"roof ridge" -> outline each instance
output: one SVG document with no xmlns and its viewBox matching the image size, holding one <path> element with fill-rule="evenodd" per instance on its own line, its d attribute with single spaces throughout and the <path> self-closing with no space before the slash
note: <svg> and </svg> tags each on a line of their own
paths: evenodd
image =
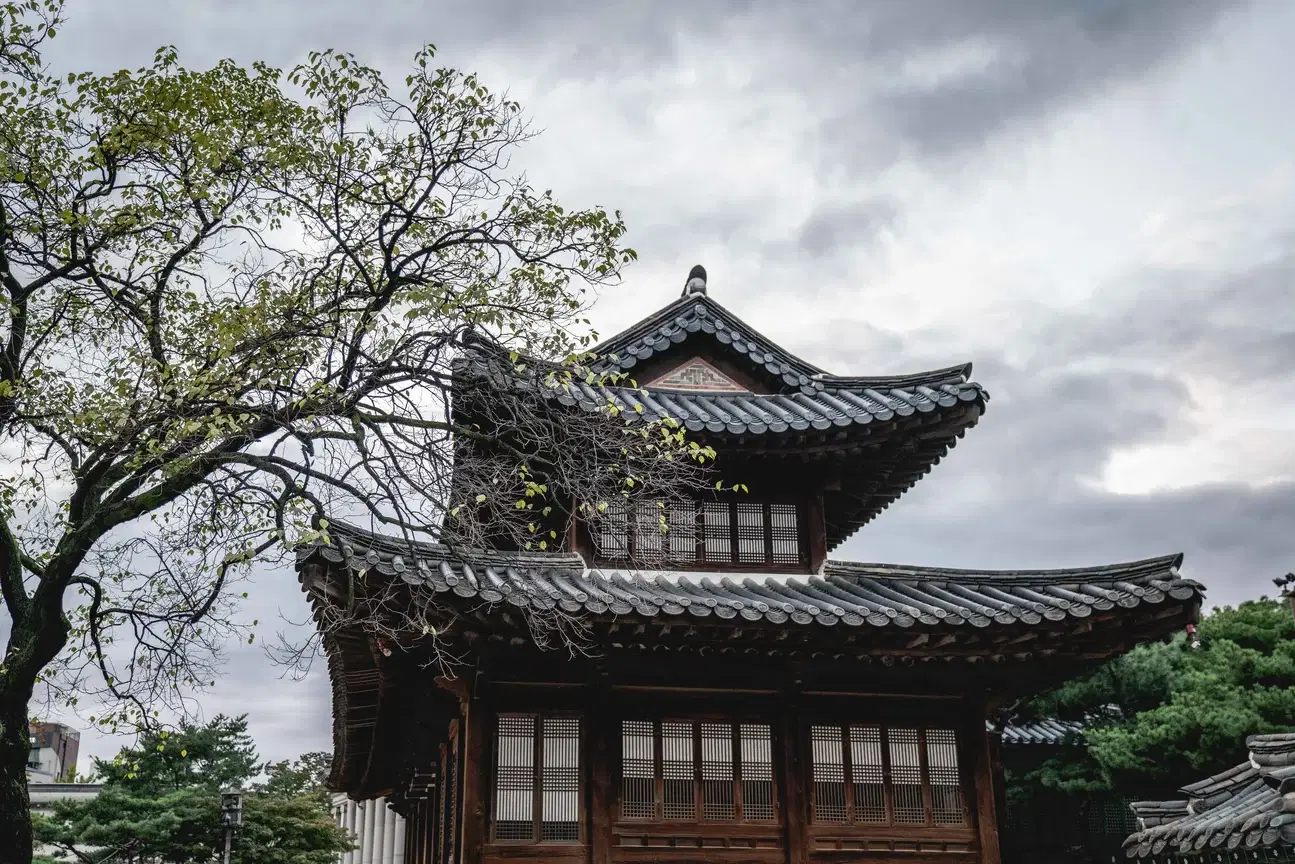
<svg viewBox="0 0 1295 864">
<path fill-rule="evenodd" d="M 1095 580 L 1103 578 L 1118 578 L 1136 571 L 1176 570 L 1181 567 L 1184 557 L 1182 552 L 1166 555 L 1110 564 L 1079 567 L 1026 570 L 1018 569 L 979 569 L 858 562 L 829 559 L 826 563 L 827 568 L 838 568 L 843 571 L 842 575 L 864 575 L 874 578 L 907 578 L 919 580 L 947 579 L 997 581 L 1039 581 L 1062 580 L 1068 577 L 1085 577 Z"/>
<path fill-rule="evenodd" d="M 379 533 L 346 523 L 331 523 L 328 529 L 331 542 L 326 543 L 318 538 L 296 546 L 298 560 L 308 557 L 320 548 L 336 548 L 349 541 L 370 544 L 373 548 L 390 550 L 398 554 L 407 553 L 465 563 L 471 565 L 500 563 L 544 566 L 551 563 L 583 561 L 578 554 L 571 552 L 517 552 L 476 547 L 458 547 L 431 540 L 409 539 Z"/>
<path fill-rule="evenodd" d="M 700 326 L 688 327 L 687 313 L 692 313 L 695 318 L 715 317 L 724 324 L 724 329 L 736 331 L 744 342 L 758 343 L 763 350 L 761 358 L 751 358 L 777 377 L 787 378 L 791 372 L 797 373 L 794 377 L 807 383 L 816 375 L 827 375 L 824 370 L 794 354 L 757 330 L 722 304 L 707 295 L 690 294 L 676 300 L 629 327 L 595 345 L 589 352 L 602 356 L 615 355 L 617 364 L 623 369 L 631 368 L 640 359 L 646 359 L 658 351 L 652 346 L 639 346 L 636 351 L 633 343 L 669 327 L 671 323 L 679 325 L 670 332 L 682 334 L 679 339 L 666 338 L 672 344 L 686 338 L 689 334 L 705 327 Z M 788 372 L 777 372 L 772 366 L 788 366 Z M 775 355 L 773 364 L 764 360 L 762 355 Z M 627 358 L 620 354 L 633 351 L 634 356 Z M 794 385 L 801 382 L 787 381 Z"/>
<path fill-rule="evenodd" d="M 836 387 L 859 388 L 869 387 L 881 389 L 899 388 L 944 383 L 970 383 L 973 367 L 972 361 L 945 367 L 917 372 L 892 375 L 864 376 L 834 375 L 823 374 L 816 379 L 829 388 Z"/>
</svg>

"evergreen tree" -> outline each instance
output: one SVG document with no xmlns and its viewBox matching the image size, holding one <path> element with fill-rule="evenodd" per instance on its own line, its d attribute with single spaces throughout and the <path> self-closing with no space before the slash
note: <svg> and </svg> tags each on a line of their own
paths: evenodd
<svg viewBox="0 0 1295 864">
<path fill-rule="evenodd" d="M 1022 719 L 1044 716 L 1085 721 L 1085 747 L 1067 748 L 1058 756 L 1010 780 L 1013 796 L 1029 795 L 1031 788 L 1083 793 L 1108 789 L 1130 798 L 1171 796 L 1177 788 L 1239 764 L 1247 758 L 1246 737 L 1252 734 L 1295 731 L 1295 619 L 1287 602 L 1261 599 L 1215 610 L 1201 620 L 1197 648 L 1184 633 L 1169 642 L 1140 646 L 1096 670 L 1024 705 L 1019 714 Z"/>
<path fill-rule="evenodd" d="M 60 850 L 58 860 L 86 864 L 134 864 L 138 862 L 165 862 L 169 864 L 208 864 L 223 850 L 224 834 L 220 822 L 220 791 L 230 788 L 250 788 L 244 803 L 244 825 L 235 841 L 233 861 L 243 864 L 332 864 L 337 853 L 351 848 L 343 832 L 334 825 L 322 781 L 330 756 L 318 753 L 306 754 L 298 760 L 261 765 L 244 718 L 217 717 L 204 726 L 185 724 L 177 734 L 146 734 L 135 747 L 125 748 L 113 760 L 95 760 L 103 785 L 102 794 L 91 800 L 57 802 L 52 815 L 35 820 L 37 841 Z M 252 785 L 260 771 L 266 772 L 267 779 Z"/>
</svg>

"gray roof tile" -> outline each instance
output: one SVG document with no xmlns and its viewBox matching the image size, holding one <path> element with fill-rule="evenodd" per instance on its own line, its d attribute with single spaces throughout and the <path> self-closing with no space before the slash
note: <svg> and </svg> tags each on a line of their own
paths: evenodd
<svg viewBox="0 0 1295 864">
<path fill-rule="evenodd" d="M 331 544 L 311 544 L 297 551 L 299 563 L 319 559 L 349 568 L 374 570 L 465 598 L 550 609 L 556 604 L 596 616 L 608 612 L 643 615 L 741 617 L 776 624 L 784 623 L 886 627 L 981 627 L 1088 616 L 1092 607 L 1077 599 L 1085 586 L 1095 586 L 1127 605 L 1156 605 L 1170 598 L 1181 602 L 1202 596 L 1202 585 L 1179 576 L 1180 555 L 1100 567 L 1037 571 L 988 571 L 828 561 L 818 576 L 751 575 L 703 573 L 653 573 L 587 569 L 579 556 L 563 553 L 519 555 L 484 551 L 455 553 L 440 544 L 406 542 L 334 523 Z M 1127 590 L 1136 585 L 1144 589 L 1140 598 Z"/>
<path fill-rule="evenodd" d="M 712 336 L 789 387 L 805 393 L 839 390 L 862 394 L 874 389 L 880 392 L 893 390 L 910 391 L 932 401 L 940 399 L 942 385 L 967 381 L 972 365 L 966 364 L 909 375 L 865 377 L 833 376 L 788 352 L 760 334 L 708 295 L 691 294 L 683 297 L 595 347 L 591 351 L 603 359 L 595 366 L 599 371 L 630 370 L 643 361 L 684 341 L 693 334 L 704 333 Z M 886 403 L 886 397 L 876 397 Z"/>
<path fill-rule="evenodd" d="M 1295 734 L 1281 733 L 1249 737 L 1250 759 L 1234 768 L 1181 789 L 1187 800 L 1159 802 L 1137 802 L 1131 805 L 1141 829 L 1128 837 L 1123 845 L 1128 858 L 1150 858 L 1175 855 L 1189 855 L 1219 850 L 1274 848 L 1295 849 L 1295 796 L 1287 797 L 1295 788 Z"/>
<path fill-rule="evenodd" d="M 854 391 L 842 388 L 784 394 L 719 393 L 663 390 L 654 388 L 594 387 L 579 381 L 555 396 L 560 403 L 593 411 L 613 405 L 631 422 L 655 422 L 669 417 L 693 432 L 725 433 L 739 435 L 850 428 L 917 414 L 929 414 L 960 405 L 977 404 L 983 408 L 988 396 L 981 386 L 964 380 L 942 384 L 939 389 L 869 388 Z"/>
<path fill-rule="evenodd" d="M 1031 723 L 1009 724 L 1002 729 L 1001 738 L 1004 745 L 1055 745 L 1077 740 L 1084 729 L 1084 724 L 1077 721 L 1067 721 L 1052 719 L 1044 719 Z"/>
</svg>

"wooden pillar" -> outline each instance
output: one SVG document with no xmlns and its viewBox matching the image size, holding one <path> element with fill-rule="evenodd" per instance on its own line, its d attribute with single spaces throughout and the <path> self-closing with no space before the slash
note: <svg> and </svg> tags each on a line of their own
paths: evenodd
<svg viewBox="0 0 1295 864">
<path fill-rule="evenodd" d="M 980 864 L 1000 864 L 1001 858 L 998 830 L 997 796 L 995 792 L 995 780 L 989 738 L 986 728 L 987 711 L 984 703 L 977 702 L 970 706 L 968 720 L 964 727 L 967 731 L 969 755 L 971 759 L 971 773 L 974 783 L 976 822 L 981 853 Z"/>
<path fill-rule="evenodd" d="M 615 806 L 615 798 L 611 782 L 612 773 L 613 747 L 619 747 L 620 738 L 614 711 L 609 706 L 606 688 L 598 687 L 591 691 L 591 698 L 586 715 L 588 719 L 588 761 L 589 793 L 588 797 L 589 819 L 590 864 L 610 864 L 612 849 L 612 811 Z"/>
<path fill-rule="evenodd" d="M 407 797 L 406 804 L 408 814 L 405 818 L 405 829 L 402 836 L 402 843 L 399 853 L 402 864 L 421 864 L 414 850 L 414 840 L 420 829 L 420 800 L 410 801 Z"/>
<path fill-rule="evenodd" d="M 808 839 L 806 831 L 809 810 L 805 784 L 806 763 L 799 720 L 800 712 L 798 701 L 794 696 L 784 699 L 784 705 L 779 724 L 779 737 L 782 755 L 781 766 L 786 847 L 788 864 L 808 864 Z"/>
<path fill-rule="evenodd" d="M 995 801 L 996 820 L 999 825 L 1003 824 L 1007 817 L 1006 788 L 1002 752 L 1001 732 L 994 732 L 988 736 L 990 765 Z"/>
<path fill-rule="evenodd" d="M 459 864 L 480 864 L 484 859 L 484 846 L 486 835 L 486 800 L 489 779 L 486 774 L 488 755 L 490 751 L 486 741 L 489 727 L 487 705 L 475 687 L 466 709 L 467 714 L 462 745 L 463 749 L 461 786 L 463 819 L 460 846 L 462 853 Z"/>
<path fill-rule="evenodd" d="M 808 507 L 807 534 L 810 567 L 812 572 L 817 573 L 827 559 L 828 552 L 827 548 L 824 501 L 822 492 L 818 491 L 811 496 Z"/>
</svg>

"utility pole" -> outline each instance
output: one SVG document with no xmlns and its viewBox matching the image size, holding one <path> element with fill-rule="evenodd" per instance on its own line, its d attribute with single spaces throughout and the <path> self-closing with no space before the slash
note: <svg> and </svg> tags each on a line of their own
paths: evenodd
<svg viewBox="0 0 1295 864">
<path fill-rule="evenodd" d="M 221 823 L 224 830 L 224 847 L 223 864 L 231 864 L 232 846 L 232 841 L 235 830 L 241 827 L 243 823 L 243 793 L 238 790 L 226 790 L 221 797 Z"/>
</svg>

